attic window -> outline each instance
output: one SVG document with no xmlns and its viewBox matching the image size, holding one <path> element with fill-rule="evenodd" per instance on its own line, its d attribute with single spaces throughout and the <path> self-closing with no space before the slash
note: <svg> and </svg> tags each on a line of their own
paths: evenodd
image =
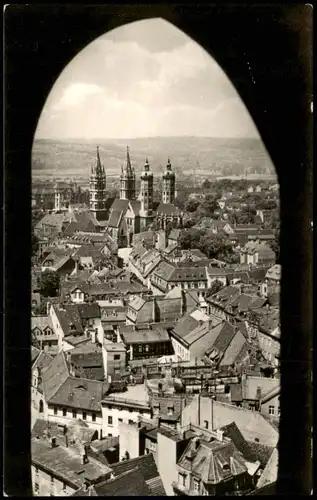
<svg viewBox="0 0 317 500">
<path fill-rule="evenodd" d="M 228 463 L 224 463 L 222 467 L 223 471 L 230 471 L 230 465 Z"/>
</svg>

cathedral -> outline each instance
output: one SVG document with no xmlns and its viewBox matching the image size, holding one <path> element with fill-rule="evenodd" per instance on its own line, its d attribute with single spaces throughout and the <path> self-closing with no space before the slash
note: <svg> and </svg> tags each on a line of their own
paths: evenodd
<svg viewBox="0 0 317 500">
<path fill-rule="evenodd" d="M 106 175 L 104 167 L 101 163 L 99 152 L 99 147 L 97 147 L 97 158 L 96 165 L 91 168 L 90 189 L 90 210 L 95 216 L 98 221 L 107 221 L 107 231 L 120 247 L 131 246 L 133 235 L 147 230 L 153 223 L 157 223 L 158 227 L 164 229 L 169 222 L 182 223 L 182 213 L 174 206 L 175 194 L 175 175 L 169 158 L 162 178 L 163 184 L 162 198 L 160 203 L 154 202 L 153 198 L 154 190 L 153 175 L 147 158 L 140 176 L 140 192 L 136 197 L 136 174 L 131 162 L 129 148 L 127 150 L 125 164 L 121 167 L 120 184 L 120 198 L 114 199 L 109 208 L 109 200 L 106 196 Z"/>
</svg>

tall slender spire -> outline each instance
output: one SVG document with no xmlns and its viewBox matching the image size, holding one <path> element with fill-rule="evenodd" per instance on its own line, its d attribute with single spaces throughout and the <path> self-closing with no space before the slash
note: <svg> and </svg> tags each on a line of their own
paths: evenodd
<svg viewBox="0 0 317 500">
<path fill-rule="evenodd" d="M 99 173 L 103 173 L 103 170 L 101 164 L 99 152 L 99 147 L 97 144 L 97 160 L 96 169 L 96 173 L 101 172 Z"/>
</svg>

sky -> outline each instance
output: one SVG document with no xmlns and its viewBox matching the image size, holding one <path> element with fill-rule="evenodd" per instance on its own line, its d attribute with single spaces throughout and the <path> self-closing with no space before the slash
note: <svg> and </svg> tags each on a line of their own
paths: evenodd
<svg viewBox="0 0 317 500">
<path fill-rule="evenodd" d="M 55 83 L 48 97 L 39 120 L 35 138 L 58 139 L 130 138 L 166 136 L 241 137 L 259 137 L 258 132 L 245 106 L 227 76 L 215 61 L 199 45 L 177 28 L 163 19 L 151 19 L 128 24 L 115 29 L 98 38 L 78 54 L 64 69 Z"/>
</svg>

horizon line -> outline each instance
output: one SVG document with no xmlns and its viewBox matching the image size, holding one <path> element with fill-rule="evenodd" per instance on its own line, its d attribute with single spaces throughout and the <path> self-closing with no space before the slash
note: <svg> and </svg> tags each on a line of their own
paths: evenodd
<svg viewBox="0 0 317 500">
<path fill-rule="evenodd" d="M 38 140 L 45 140 L 52 141 L 50 140 L 61 141 L 79 140 L 88 141 L 123 141 L 151 139 L 178 139 L 182 138 L 209 139 L 253 139 L 262 140 L 260 136 L 214 136 L 192 135 L 170 135 L 166 136 L 162 135 L 151 136 L 129 137 L 125 137 L 121 138 L 117 137 L 94 137 L 90 138 L 78 137 L 34 137 L 34 142 Z"/>
</svg>

